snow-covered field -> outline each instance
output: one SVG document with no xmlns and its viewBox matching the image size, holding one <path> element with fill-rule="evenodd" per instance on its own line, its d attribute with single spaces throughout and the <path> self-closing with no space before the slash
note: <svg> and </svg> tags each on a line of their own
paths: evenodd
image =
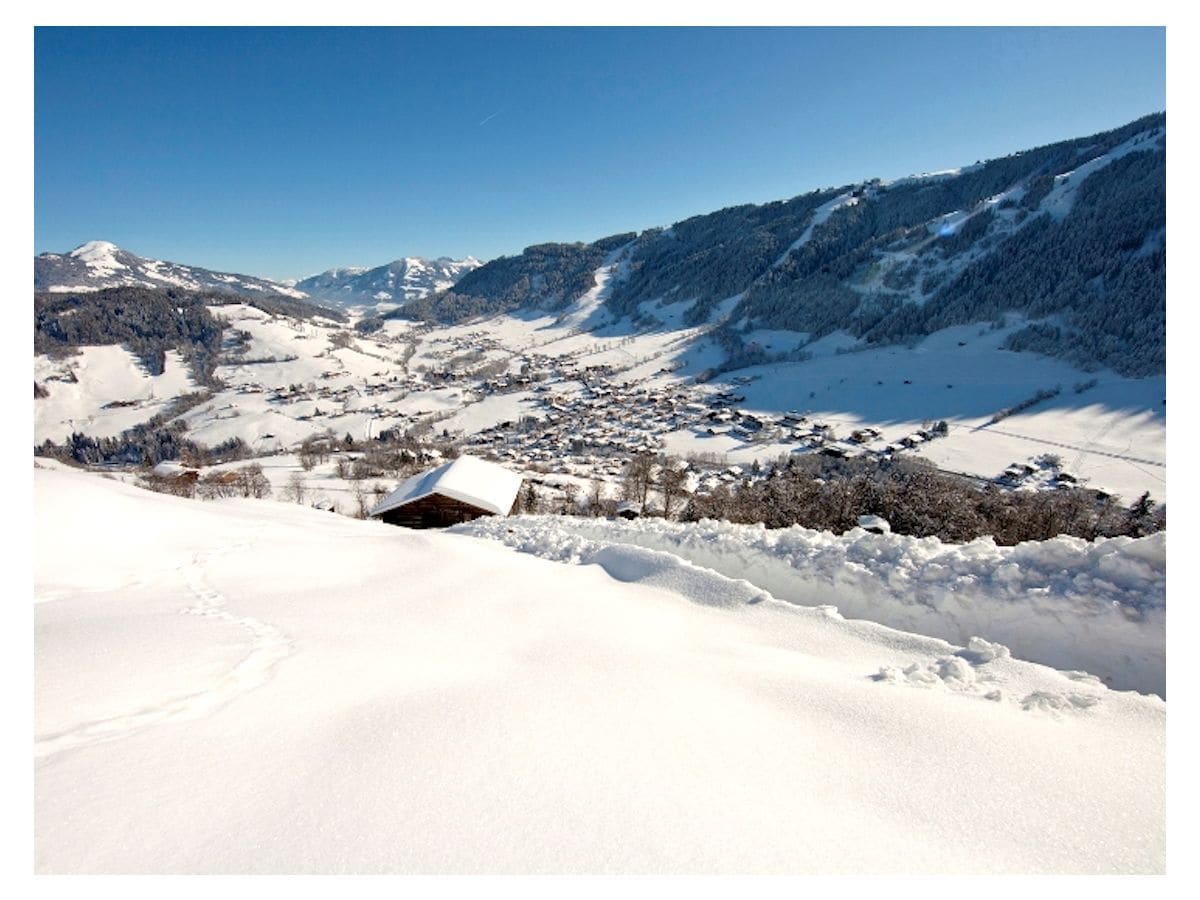
<svg viewBox="0 0 1200 900">
<path fill-rule="evenodd" d="M 582 565 L 563 565 L 463 534 L 419 533 L 262 500 L 190 501 L 145 492 L 113 480 L 47 465 L 35 470 L 35 867 L 38 872 L 808 873 L 1161 872 L 1165 869 L 1165 702 L 1015 658 L 990 640 L 945 641 L 770 598 L 762 588 L 684 563 L 675 555 L 609 543 Z M 822 602 L 846 609 L 836 584 Z M 964 604 L 988 591 L 964 586 Z"/>
<path fill-rule="evenodd" d="M 741 406 L 754 411 L 798 410 L 833 425 L 839 436 L 860 427 L 878 427 L 886 440 L 895 441 L 929 421 L 947 420 L 950 435 L 914 451 L 943 468 L 992 478 L 1012 463 L 1022 463 L 1049 452 L 1060 457 L 1066 469 L 1089 485 L 1120 496 L 1128 504 L 1145 490 L 1160 502 L 1167 500 L 1165 376 L 1128 380 L 1108 371 L 1085 373 L 1057 360 L 999 349 L 1005 339 L 1020 323 L 1001 329 L 959 326 L 940 331 L 910 347 L 882 347 L 845 352 L 846 336 L 832 335 L 808 348 L 814 358 L 800 363 L 781 363 L 742 370 L 727 377 L 752 379 L 736 388 L 746 399 Z M 745 444 L 727 436 L 707 437 L 689 431 L 669 435 L 666 447 L 677 453 L 716 451 L 739 463 L 769 459 L 792 448 L 777 444 Z M 993 416 L 1038 394 L 1057 390 L 1057 395 L 989 425 Z M 775 332 L 770 349 L 787 349 L 786 332 Z"/>
<path fill-rule="evenodd" d="M 197 390 L 187 366 L 176 351 L 166 352 L 163 373 L 154 377 L 130 351 L 118 346 L 82 347 L 79 354 L 66 361 L 52 360 L 45 356 L 35 357 L 34 379 L 47 387 L 50 396 L 37 399 L 35 406 L 34 439 L 38 444 L 47 439 L 59 442 L 67 440 L 73 431 L 97 437 L 112 437 L 162 412 L 176 396 Z"/>
</svg>

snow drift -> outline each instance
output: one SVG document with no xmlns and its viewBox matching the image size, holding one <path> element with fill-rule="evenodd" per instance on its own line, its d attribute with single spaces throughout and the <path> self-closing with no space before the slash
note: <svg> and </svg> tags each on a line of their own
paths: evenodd
<svg viewBox="0 0 1200 900">
<path fill-rule="evenodd" d="M 1087 671 L 1114 688 L 1165 695 L 1165 532 L 1139 539 L 1117 538 L 1089 542 L 1070 537 L 1003 548 L 987 537 L 961 545 L 891 534 L 878 536 L 857 528 L 841 536 L 795 526 L 778 530 L 710 521 L 688 524 L 646 519 L 631 522 L 551 516 L 505 520 L 483 519 L 455 528 L 458 532 L 497 539 L 520 550 L 556 560 L 610 565 L 620 546 L 663 551 L 731 578 L 751 583 L 776 598 L 804 605 L 834 604 L 844 616 L 865 619 L 959 643 L 981 635 L 1009 646 L 1018 657 L 1062 669 Z"/>
<path fill-rule="evenodd" d="M 35 479 L 35 868 L 41 873 L 637 873 L 1162 872 L 1165 865 L 1165 702 L 1107 688 L 1093 678 L 1016 660 L 990 640 L 957 645 L 766 598 L 758 589 L 682 563 L 664 552 L 626 546 L 597 551 L 598 565 L 566 566 L 460 534 L 419 533 L 284 504 L 251 500 L 191 501 L 149 493 L 100 477 L 39 467 Z"/>
</svg>

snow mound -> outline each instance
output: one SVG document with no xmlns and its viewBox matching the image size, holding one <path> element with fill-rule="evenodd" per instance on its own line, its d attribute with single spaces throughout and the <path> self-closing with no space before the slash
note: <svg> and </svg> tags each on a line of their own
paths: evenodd
<svg viewBox="0 0 1200 900">
<path fill-rule="evenodd" d="M 1064 669 L 1090 672 L 1114 688 L 1165 695 L 1166 533 L 1135 539 L 1122 537 L 1089 542 L 1067 536 L 1003 548 L 987 537 L 961 545 L 894 534 L 876 535 L 857 528 L 842 536 L 796 527 L 774 530 L 709 521 L 687 524 L 647 519 L 625 522 L 555 516 L 477 521 L 456 529 L 553 559 L 564 559 L 589 540 L 603 546 L 633 546 L 662 551 L 755 587 L 783 601 L 810 606 L 833 603 L 847 617 L 864 619 L 962 644 L 981 636 L 1001 642 L 1021 658 Z"/>
<path fill-rule="evenodd" d="M 699 604 L 722 607 L 754 604 L 773 597 L 744 579 L 731 579 L 711 570 L 697 566 L 670 553 L 631 546 L 607 545 L 566 533 L 550 535 L 543 531 L 532 533 L 525 530 L 509 529 L 505 542 L 519 550 L 552 560 L 582 565 L 596 565 L 617 581 L 639 583 L 674 591 Z"/>
</svg>

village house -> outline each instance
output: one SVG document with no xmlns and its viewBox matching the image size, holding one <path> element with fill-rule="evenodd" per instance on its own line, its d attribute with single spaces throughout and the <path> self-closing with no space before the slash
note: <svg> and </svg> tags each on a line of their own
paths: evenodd
<svg viewBox="0 0 1200 900">
<path fill-rule="evenodd" d="M 500 465 L 463 454 L 450 462 L 407 479 L 370 512 L 370 516 L 391 524 L 414 528 L 440 528 L 490 515 L 506 516 L 513 513 L 522 481 L 522 476 Z"/>
</svg>

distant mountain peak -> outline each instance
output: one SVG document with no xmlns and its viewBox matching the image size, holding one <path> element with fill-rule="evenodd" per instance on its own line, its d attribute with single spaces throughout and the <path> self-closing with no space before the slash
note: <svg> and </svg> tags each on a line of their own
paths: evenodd
<svg viewBox="0 0 1200 900">
<path fill-rule="evenodd" d="M 64 254 L 44 253 L 34 258 L 34 287 L 36 291 L 61 292 L 85 292 L 114 287 L 178 288 L 200 291 L 214 291 L 252 296 L 279 294 L 299 298 L 306 296 L 291 286 L 266 279 L 237 274 L 216 272 L 203 268 L 141 257 L 105 240 L 90 240 Z"/>
<path fill-rule="evenodd" d="M 105 260 L 110 259 L 122 251 L 118 246 L 111 242 L 100 240 L 91 240 L 77 247 L 68 254 L 73 258 L 82 259 L 86 261 Z"/>
<path fill-rule="evenodd" d="M 374 306 L 381 303 L 401 304 L 450 288 L 461 278 L 481 265 L 480 261 L 470 256 L 458 261 L 446 256 L 434 259 L 407 255 L 373 268 L 351 267 L 335 268 L 296 282 L 296 287 L 318 300 L 343 306 Z"/>
</svg>

